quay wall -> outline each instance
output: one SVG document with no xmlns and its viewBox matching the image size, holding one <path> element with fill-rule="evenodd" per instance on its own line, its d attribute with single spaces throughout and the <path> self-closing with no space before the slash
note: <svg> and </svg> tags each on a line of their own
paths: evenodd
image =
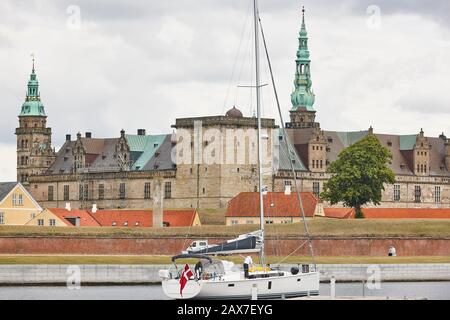
<svg viewBox="0 0 450 320">
<path fill-rule="evenodd" d="M 96 237 L 41 236 L 18 237 L 14 236 L 0 236 L 0 254 L 82 254 L 103 255 L 174 255 L 179 253 L 188 246 L 190 242 L 197 239 L 181 237 L 177 238 L 132 238 L 110 237 L 106 238 Z M 450 256 L 450 238 L 404 237 L 381 238 L 371 237 L 317 237 L 312 239 L 315 256 L 386 256 L 390 246 L 395 246 L 398 256 Z M 305 238 L 287 238 L 282 237 L 275 239 L 266 239 L 265 247 L 267 255 L 273 255 L 286 256 L 295 251 L 295 255 L 309 255 L 308 246 Z M 211 243 L 222 243 L 226 238 L 205 238 Z"/>
<path fill-rule="evenodd" d="M 166 265 L 81 265 L 77 266 L 65 265 L 0 265 L 0 285 L 33 285 L 56 284 L 64 285 L 76 283 L 75 279 L 79 279 L 81 286 L 88 284 L 92 285 L 109 284 L 154 284 L 161 283 L 157 271 L 170 267 Z M 322 264 L 317 266 L 322 282 L 328 282 L 333 275 L 339 282 L 356 281 L 369 281 L 376 271 L 380 276 L 380 281 L 450 281 L 450 264 L 381 264 L 377 265 L 359 264 Z M 294 265 L 281 265 L 281 269 L 288 270 Z"/>
</svg>

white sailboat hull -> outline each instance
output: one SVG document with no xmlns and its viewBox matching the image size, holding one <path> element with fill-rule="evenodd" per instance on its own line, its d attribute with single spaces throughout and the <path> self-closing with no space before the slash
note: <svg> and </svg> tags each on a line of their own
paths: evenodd
<svg viewBox="0 0 450 320">
<path fill-rule="evenodd" d="M 178 279 L 167 279 L 162 281 L 162 286 L 165 293 L 169 298 L 178 299 L 251 299 L 254 286 L 256 286 L 257 299 L 273 299 L 294 297 L 312 295 L 318 295 L 319 291 L 319 272 L 311 272 L 309 273 L 302 273 L 294 275 L 290 274 L 279 276 L 264 278 L 251 279 L 207 280 L 189 280 L 183 290 L 183 296 L 180 295 L 180 285 Z"/>
</svg>

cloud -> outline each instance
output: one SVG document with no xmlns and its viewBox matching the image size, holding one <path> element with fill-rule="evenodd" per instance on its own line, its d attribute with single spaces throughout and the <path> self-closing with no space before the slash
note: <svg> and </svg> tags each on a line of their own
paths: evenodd
<svg viewBox="0 0 450 320">
<path fill-rule="evenodd" d="M 170 125 L 179 117 L 223 114 L 235 103 L 247 115 L 251 115 L 256 107 L 251 90 L 237 87 L 254 83 L 251 1 L 234 0 L 136 1 L 105 0 L 99 1 L 60 1 L 38 0 L 32 1 L 0 1 L 0 91 L 1 98 L 0 144 L 15 146 L 14 130 L 18 123 L 17 115 L 23 102 L 31 66 L 30 55 L 33 51 L 37 57 L 37 70 L 41 94 L 53 135 L 53 143 L 58 147 L 63 143 L 65 134 L 89 131 L 96 137 L 117 137 L 122 128 L 129 132 L 145 127 L 149 133 L 171 133 Z M 450 49 L 449 13 L 447 1 L 437 1 L 430 5 L 422 1 L 376 1 L 381 10 L 381 29 L 373 29 L 366 27 L 370 15 L 365 11 L 372 2 L 351 0 L 341 1 L 305 1 L 307 25 L 312 62 L 312 78 L 316 99 L 317 119 L 325 130 L 361 130 L 373 125 L 376 132 L 395 133 L 416 133 L 422 126 L 428 134 L 436 136 L 441 132 L 450 132 L 448 120 L 450 106 L 447 93 Z M 295 0 L 260 0 L 260 8 L 285 119 L 288 119 L 301 14 L 300 4 Z M 263 115 L 276 117 L 275 101 L 269 87 L 263 87 Z M 74 4 L 80 7 L 80 28 L 71 28 L 68 22 L 75 17 L 66 9 Z M 262 81 L 269 84 L 270 80 L 264 58 L 262 63 Z M 15 148 L 8 148 L 11 153 L 8 158 L 15 158 Z"/>
<path fill-rule="evenodd" d="M 1 162 L 0 171 L 0 178 L 2 182 L 9 181 L 16 181 L 16 144 L 0 144 L 0 164 Z"/>
</svg>

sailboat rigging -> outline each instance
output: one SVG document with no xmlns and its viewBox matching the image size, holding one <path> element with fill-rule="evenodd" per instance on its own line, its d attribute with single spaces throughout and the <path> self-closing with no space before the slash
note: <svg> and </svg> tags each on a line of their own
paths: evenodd
<svg viewBox="0 0 450 320">
<path fill-rule="evenodd" d="M 239 237 L 217 245 L 207 245 L 205 240 L 203 244 L 195 242 L 185 251 L 180 255 L 173 257 L 174 270 L 160 270 L 159 274 L 162 281 L 163 290 L 168 297 L 176 299 L 250 299 L 255 289 L 259 298 L 280 298 L 310 295 L 317 295 L 319 291 L 319 274 L 314 266 L 311 270 L 308 266 L 301 270 L 293 267 L 289 272 L 271 268 L 266 265 L 264 241 L 265 237 L 264 200 L 264 192 L 262 162 L 261 101 L 260 88 L 261 90 L 259 56 L 259 27 L 262 36 L 282 125 L 283 140 L 286 144 L 290 159 L 293 153 L 296 154 L 289 145 L 289 141 L 283 121 L 268 53 L 266 42 L 259 15 L 257 0 L 253 0 L 253 7 L 255 42 L 255 63 L 257 118 L 258 171 L 260 226 L 260 230 Z M 234 253 L 255 252 L 259 251 L 261 266 L 244 272 L 237 267 L 233 262 L 221 260 L 213 260 L 210 255 L 230 254 Z M 187 281 L 185 277 L 188 265 L 181 274 L 176 263 L 178 259 L 191 258 L 198 259 L 195 275 Z M 313 252 L 299 191 L 295 183 L 309 245 L 312 256 Z M 294 181 L 296 181 L 295 169 L 291 162 Z M 182 290 L 179 289 L 182 282 Z"/>
</svg>

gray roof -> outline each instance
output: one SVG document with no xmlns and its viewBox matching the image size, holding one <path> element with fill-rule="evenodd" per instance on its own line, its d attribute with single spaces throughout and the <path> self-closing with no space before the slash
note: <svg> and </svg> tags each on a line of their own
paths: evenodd
<svg viewBox="0 0 450 320">
<path fill-rule="evenodd" d="M 171 161 L 171 134 L 164 135 L 145 136 L 131 135 L 125 135 L 130 148 L 130 155 L 132 162 L 131 170 L 136 171 L 147 171 L 173 169 L 175 164 Z M 115 153 L 119 138 L 106 138 L 102 139 L 96 138 L 81 138 L 81 142 L 86 150 L 86 160 L 89 172 L 110 172 L 119 171 L 120 169 Z M 76 141 L 66 141 L 57 154 L 55 160 L 50 167 L 48 171 L 49 174 L 66 174 L 73 173 L 74 161 L 72 150 L 75 146 Z"/>
<path fill-rule="evenodd" d="M 2 201 L 11 191 L 18 183 L 19 182 L 0 182 L 0 201 Z"/>
<path fill-rule="evenodd" d="M 414 175 L 413 160 L 413 155 L 412 151 L 414 147 L 417 135 L 406 135 L 378 134 L 373 134 L 377 137 L 381 144 L 391 151 L 393 157 L 392 162 L 389 166 L 395 174 L 402 175 Z M 334 131 L 324 131 L 325 136 L 328 141 L 328 147 L 327 158 L 330 163 L 337 159 L 339 154 L 343 149 L 365 137 L 369 131 L 342 132 Z M 431 145 L 430 156 L 430 175 L 439 176 L 450 176 L 450 173 L 443 164 L 445 157 L 445 143 L 443 139 L 436 137 L 427 137 L 428 141 Z M 297 150 L 300 150 L 302 146 L 307 144 L 313 132 L 312 128 L 287 129 L 290 136 Z M 301 160 L 306 163 L 306 159 Z M 298 154 L 302 157 L 301 153 Z"/>
<path fill-rule="evenodd" d="M 279 133 L 279 141 L 278 164 L 277 168 L 280 170 L 293 170 L 290 163 L 291 159 L 294 159 L 293 163 L 295 171 L 306 171 L 307 169 L 302 160 L 292 148 L 291 151 L 291 156 L 289 156 L 287 143 L 282 134 L 282 130 L 280 128 Z M 291 143 L 292 143 L 292 138 L 289 138 Z"/>
</svg>

